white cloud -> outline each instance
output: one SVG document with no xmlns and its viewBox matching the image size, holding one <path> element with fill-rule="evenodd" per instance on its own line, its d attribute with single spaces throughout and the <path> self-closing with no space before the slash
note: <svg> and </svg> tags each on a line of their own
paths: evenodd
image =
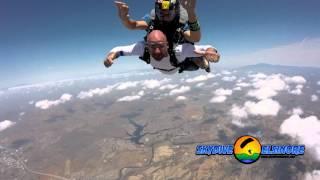
<svg viewBox="0 0 320 180">
<path fill-rule="evenodd" d="M 273 74 L 263 79 L 260 79 L 254 80 L 253 86 L 256 88 L 263 88 L 268 87 L 276 91 L 279 91 L 286 90 L 288 86 L 287 86 L 286 82 L 282 79 L 282 75 L 280 74 Z"/>
<path fill-rule="evenodd" d="M 313 102 L 318 101 L 318 96 L 314 94 L 311 96 L 311 101 Z"/>
<path fill-rule="evenodd" d="M 320 170 L 314 170 L 311 172 L 307 172 L 305 175 L 305 180 L 319 180 L 320 178 Z"/>
<path fill-rule="evenodd" d="M 232 123 L 233 124 L 239 127 L 243 127 L 246 125 L 242 122 L 242 118 L 243 119 L 248 117 L 248 114 L 245 108 L 246 107 L 240 107 L 236 105 L 233 105 L 231 111 L 230 109 L 230 114 L 233 116 Z"/>
<path fill-rule="evenodd" d="M 143 89 L 154 89 L 159 87 L 165 83 L 170 82 L 168 81 L 172 81 L 170 79 L 166 78 L 165 78 L 161 80 L 155 80 L 153 79 L 149 80 L 145 80 L 141 82 L 141 84 L 143 87 Z"/>
<path fill-rule="evenodd" d="M 224 69 L 221 73 L 225 75 L 230 75 L 232 73 L 229 71 L 225 70 Z"/>
<path fill-rule="evenodd" d="M 297 84 L 295 88 L 295 89 L 292 90 L 288 89 L 288 92 L 291 94 L 297 95 L 301 95 L 302 94 L 302 90 L 304 86 L 302 85 L 307 81 L 302 79 L 305 79 L 302 77 L 301 79 L 301 76 L 294 76 L 296 77 L 295 79 L 291 79 L 290 82 L 291 83 L 295 83 Z"/>
<path fill-rule="evenodd" d="M 240 82 L 236 84 L 236 86 L 243 87 L 247 87 L 252 86 L 248 83 L 242 82 Z"/>
<path fill-rule="evenodd" d="M 140 96 L 144 96 L 145 92 L 142 90 L 138 92 L 139 97 Z"/>
<path fill-rule="evenodd" d="M 302 76 L 295 76 L 291 77 L 287 77 L 286 76 L 285 81 L 289 83 L 301 84 L 305 84 L 306 83 L 306 79 Z"/>
<path fill-rule="evenodd" d="M 301 89 L 303 88 L 297 88 L 298 86 L 295 88 L 297 89 L 291 90 L 289 90 L 289 93 L 292 94 L 297 95 L 301 95 L 302 94 L 302 90 Z"/>
<path fill-rule="evenodd" d="M 161 83 L 160 81 L 156 80 L 146 80 L 142 82 L 142 84 L 144 87 L 144 89 L 154 89 L 158 87 L 160 87 Z"/>
<path fill-rule="evenodd" d="M 296 86 L 296 89 L 303 89 L 303 85 L 300 84 Z"/>
<path fill-rule="evenodd" d="M 212 86 L 218 86 L 220 84 L 216 82 L 215 82 L 210 85 Z"/>
<path fill-rule="evenodd" d="M 221 80 L 229 82 L 231 82 L 237 79 L 237 77 L 235 76 L 226 76 L 221 79 Z"/>
<path fill-rule="evenodd" d="M 216 74 L 216 75 L 212 73 L 209 73 L 206 75 L 208 79 L 213 78 L 216 76 L 218 76 L 218 74 Z"/>
<path fill-rule="evenodd" d="M 137 95 L 128 96 L 124 96 L 124 97 L 118 99 L 117 101 L 120 102 L 129 102 L 141 99 L 141 97 L 145 95 L 145 94 L 144 90 L 142 90 L 138 92 Z"/>
<path fill-rule="evenodd" d="M 257 115 L 268 116 L 266 115 L 272 116 L 276 116 L 278 113 L 281 107 L 279 103 L 278 102 L 271 99 L 264 99 L 256 103 L 251 101 L 249 101 L 245 102 L 244 106 L 245 106 L 246 111 L 250 113 L 250 114 Z"/>
<path fill-rule="evenodd" d="M 175 84 L 166 84 L 168 85 L 164 85 L 159 88 L 161 90 L 173 89 L 177 87 L 179 85 Z"/>
<path fill-rule="evenodd" d="M 223 65 L 227 65 L 238 66 L 248 65 L 257 63 L 261 63 L 280 64 L 284 65 L 305 66 L 314 66 L 319 67 L 320 51 L 319 52 L 320 46 L 320 38 L 308 38 L 302 40 L 302 41 L 290 44 L 277 46 L 248 53 L 244 54 L 237 54 L 233 56 L 225 56 L 224 58 Z M 235 58 L 238 61 L 234 61 Z M 303 61 L 303 63 L 300 62 Z"/>
<path fill-rule="evenodd" d="M 313 148 L 315 151 L 315 155 L 318 161 L 319 159 L 320 161 L 320 120 L 315 116 L 311 116 L 304 118 L 302 118 L 298 115 L 293 115 L 287 119 L 281 124 L 280 129 L 280 133 L 289 135 L 290 136 L 297 139 L 300 143 L 305 144 L 308 149 Z"/>
<path fill-rule="evenodd" d="M 16 124 L 16 123 L 9 120 L 5 120 L 1 122 L 0 123 L 0 132 Z"/>
<path fill-rule="evenodd" d="M 230 112 L 232 116 L 232 123 L 240 127 L 244 127 L 245 125 L 242 121 L 242 119 L 246 119 L 250 115 L 272 116 L 276 116 L 278 113 L 281 107 L 279 103 L 278 102 L 271 99 L 265 99 L 256 103 L 256 102 L 249 101 L 245 102 L 244 106 L 240 107 L 240 106 L 234 104 L 231 109 Z"/>
<path fill-rule="evenodd" d="M 178 96 L 176 99 L 176 101 L 183 101 L 187 99 L 185 96 Z"/>
<path fill-rule="evenodd" d="M 120 83 L 116 89 L 119 90 L 125 90 L 132 87 L 136 87 L 137 86 L 139 82 L 137 81 L 131 81 L 133 82 L 129 81 L 128 82 L 124 82 Z"/>
<path fill-rule="evenodd" d="M 64 103 L 71 100 L 72 96 L 71 94 L 63 94 L 60 98 L 60 102 L 63 103 Z"/>
<path fill-rule="evenodd" d="M 231 123 L 237 126 L 243 128 L 241 127 L 245 127 L 245 125 L 242 121 L 241 119 L 232 119 Z"/>
<path fill-rule="evenodd" d="M 140 96 L 135 95 L 137 96 L 126 96 L 118 99 L 117 101 L 120 102 L 128 102 L 136 100 L 138 100 L 142 97 Z"/>
<path fill-rule="evenodd" d="M 226 96 L 217 96 L 213 97 L 210 101 L 212 103 L 220 103 L 224 102 L 227 98 Z"/>
<path fill-rule="evenodd" d="M 248 116 L 248 114 L 245 108 L 246 107 L 242 107 L 242 108 L 236 105 L 233 105 L 231 110 L 231 114 L 234 118 L 238 119 L 247 118 Z"/>
<path fill-rule="evenodd" d="M 196 87 L 200 87 L 206 84 L 202 82 L 200 84 L 199 82 L 196 86 Z"/>
<path fill-rule="evenodd" d="M 214 93 L 216 96 L 227 96 L 232 95 L 232 92 L 234 92 L 230 89 L 218 88 L 220 89 L 216 89 Z"/>
<path fill-rule="evenodd" d="M 253 90 L 249 90 L 248 93 L 249 96 L 255 97 L 260 100 L 265 99 L 267 99 L 277 95 L 278 93 L 274 89 L 267 87 L 263 88 L 261 88 Z"/>
<path fill-rule="evenodd" d="M 205 81 L 209 79 L 214 77 L 214 75 L 210 73 L 207 75 L 200 75 L 193 78 L 190 78 L 185 81 L 188 83 L 193 83 L 198 82 Z"/>
<path fill-rule="evenodd" d="M 302 107 L 295 107 L 297 108 L 293 108 L 293 110 L 289 112 L 289 114 L 296 115 L 302 115 L 304 113 L 302 109 L 300 108 Z"/>
<path fill-rule="evenodd" d="M 279 91 L 281 91 L 285 90 L 289 88 L 285 81 L 283 80 L 283 76 L 280 74 L 273 74 L 269 76 L 267 76 L 261 73 L 257 73 L 259 74 L 251 75 L 252 79 L 252 84 L 255 89 L 249 91 L 247 95 L 255 97 L 260 100 L 265 99 L 267 99 L 273 97 L 277 95 Z"/>
<path fill-rule="evenodd" d="M 320 81 L 319 82 L 318 80 L 317 85 L 320 85 Z"/>
<path fill-rule="evenodd" d="M 267 75 L 263 73 L 257 73 L 255 74 L 249 74 L 248 77 L 253 78 L 253 80 L 263 79 L 267 78 Z"/>
<path fill-rule="evenodd" d="M 241 91 L 243 89 L 240 87 L 236 87 L 232 89 L 235 91 Z"/>
<path fill-rule="evenodd" d="M 29 101 L 28 103 L 29 105 L 33 105 L 34 103 L 33 99 L 32 101 Z"/>
<path fill-rule="evenodd" d="M 191 88 L 188 86 L 181 86 L 180 88 L 171 90 L 169 93 L 169 95 L 173 95 L 180 94 L 190 91 Z"/>
<path fill-rule="evenodd" d="M 201 75 L 199 76 L 195 76 L 197 77 L 187 79 L 186 82 L 188 83 L 192 83 L 204 81 L 208 80 L 210 78 L 206 75 Z"/>
<path fill-rule="evenodd" d="M 227 97 L 228 96 L 232 95 L 233 91 L 230 89 L 218 88 L 220 89 L 217 89 L 214 91 L 215 97 L 211 98 L 209 102 L 214 103 L 221 103 L 226 101 Z"/>
<path fill-rule="evenodd" d="M 77 97 L 81 99 L 91 98 L 92 97 L 96 95 L 101 96 L 105 94 L 112 92 L 110 91 L 116 86 L 114 85 L 112 86 L 108 86 L 105 88 L 100 88 L 92 89 L 88 91 L 81 91 L 78 95 Z"/>
<path fill-rule="evenodd" d="M 58 106 L 56 105 L 62 104 L 66 102 L 71 100 L 72 96 L 73 95 L 68 94 L 64 94 L 57 100 L 50 101 L 48 100 L 42 100 L 35 103 L 35 107 L 42 109 L 47 109 L 53 106 Z"/>
</svg>

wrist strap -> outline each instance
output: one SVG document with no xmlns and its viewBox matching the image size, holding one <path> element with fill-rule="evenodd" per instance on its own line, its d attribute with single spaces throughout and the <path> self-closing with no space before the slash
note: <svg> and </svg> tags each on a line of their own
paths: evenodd
<svg viewBox="0 0 320 180">
<path fill-rule="evenodd" d="M 191 31 L 199 31 L 200 29 L 200 25 L 198 21 L 192 22 L 192 23 L 188 21 L 188 24 Z"/>
</svg>

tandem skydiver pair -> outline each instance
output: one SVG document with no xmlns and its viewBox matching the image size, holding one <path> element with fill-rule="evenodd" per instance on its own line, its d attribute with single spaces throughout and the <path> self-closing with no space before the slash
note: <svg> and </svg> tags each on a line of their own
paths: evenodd
<svg viewBox="0 0 320 180">
<path fill-rule="evenodd" d="M 155 0 L 155 8 L 151 10 L 150 14 L 142 20 L 137 21 L 130 19 L 129 12 L 129 8 L 127 4 L 123 2 L 115 1 L 115 4 L 118 9 L 118 14 L 124 26 L 130 29 L 146 30 L 147 33 L 143 41 L 140 41 L 131 45 L 123 46 L 119 46 L 112 49 L 107 56 L 104 62 L 105 66 L 109 67 L 113 64 L 114 60 L 121 56 L 139 56 L 139 58 L 161 72 L 167 74 L 173 74 L 177 72 L 181 73 L 184 71 L 194 71 L 199 69 L 203 69 L 207 72 L 210 72 L 210 62 L 218 62 L 220 57 L 220 56 L 216 49 L 210 45 L 195 45 L 194 43 L 199 42 L 201 38 L 200 26 L 196 16 L 195 10 L 196 0 Z"/>
</svg>

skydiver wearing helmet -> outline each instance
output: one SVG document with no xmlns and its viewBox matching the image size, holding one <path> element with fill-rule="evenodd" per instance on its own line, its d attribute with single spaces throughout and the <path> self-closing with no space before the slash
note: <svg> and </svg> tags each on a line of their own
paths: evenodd
<svg viewBox="0 0 320 180">
<path fill-rule="evenodd" d="M 181 0 L 182 4 L 177 0 L 155 0 L 155 8 L 151 11 L 150 16 L 143 20 L 131 20 L 129 14 L 129 8 L 127 4 L 119 1 L 114 1 L 118 9 L 118 13 L 121 20 L 125 27 L 129 29 L 135 30 L 137 29 L 142 30 L 146 30 L 149 32 L 154 29 L 162 30 L 168 36 L 168 40 L 170 43 L 170 35 L 173 39 L 173 35 L 182 36 L 186 40 L 190 42 L 199 42 L 201 38 L 200 26 L 197 20 L 195 9 L 196 0 Z M 175 37 L 176 44 L 184 42 L 179 41 L 180 37 Z M 178 29 L 179 33 L 175 33 Z"/>
</svg>

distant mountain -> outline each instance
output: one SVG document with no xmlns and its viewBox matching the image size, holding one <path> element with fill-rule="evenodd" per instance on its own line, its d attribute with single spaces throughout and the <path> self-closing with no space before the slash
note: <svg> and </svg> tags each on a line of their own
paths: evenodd
<svg viewBox="0 0 320 180">
<path fill-rule="evenodd" d="M 292 74 L 292 75 L 296 74 L 300 74 L 310 73 L 314 75 L 320 75 L 320 68 L 318 67 L 309 67 L 295 66 L 277 65 L 263 63 L 259 63 L 259 64 L 244 66 L 237 69 L 237 70 L 244 71 L 265 72 L 263 73 L 279 73 Z"/>
</svg>

